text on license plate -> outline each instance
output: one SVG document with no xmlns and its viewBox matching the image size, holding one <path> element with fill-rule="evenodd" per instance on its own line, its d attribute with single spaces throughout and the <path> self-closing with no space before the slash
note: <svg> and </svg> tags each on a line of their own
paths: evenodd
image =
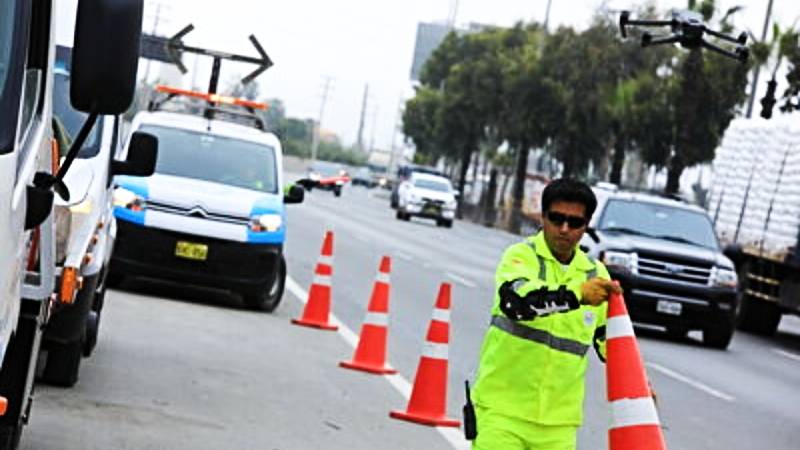
<svg viewBox="0 0 800 450">
<path fill-rule="evenodd" d="M 208 253 L 208 246 L 204 244 L 193 243 L 184 241 L 179 241 L 176 243 L 175 256 L 187 259 L 203 261 L 207 259 Z"/>
<path fill-rule="evenodd" d="M 664 300 L 659 300 L 657 303 L 657 312 L 670 315 L 681 315 L 682 311 L 682 305 L 681 303 Z"/>
</svg>

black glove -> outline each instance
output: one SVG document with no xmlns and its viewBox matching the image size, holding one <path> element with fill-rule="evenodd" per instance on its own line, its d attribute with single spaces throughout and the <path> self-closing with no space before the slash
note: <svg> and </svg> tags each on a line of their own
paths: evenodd
<svg viewBox="0 0 800 450">
<path fill-rule="evenodd" d="M 516 293 L 516 288 L 520 283 L 528 280 L 515 280 L 504 283 L 499 290 L 501 311 L 509 318 L 516 321 L 524 321 L 531 320 L 537 317 L 542 317 L 557 313 L 568 312 L 579 308 L 580 304 L 575 294 L 563 285 L 553 292 L 545 287 L 530 292 L 523 297 Z"/>
</svg>

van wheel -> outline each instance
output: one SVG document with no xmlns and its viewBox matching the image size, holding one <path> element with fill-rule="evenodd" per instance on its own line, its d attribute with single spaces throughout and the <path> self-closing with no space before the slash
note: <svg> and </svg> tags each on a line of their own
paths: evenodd
<svg viewBox="0 0 800 450">
<path fill-rule="evenodd" d="M 79 371 L 82 357 L 83 345 L 81 341 L 77 341 L 72 343 L 62 344 L 53 344 L 47 351 L 46 361 L 42 377 L 42 381 L 52 385 L 64 387 L 73 387 L 78 380 Z"/>
<path fill-rule="evenodd" d="M 249 309 L 267 312 L 272 312 L 277 308 L 281 301 L 285 286 L 286 272 L 286 265 L 282 254 L 279 259 L 277 274 L 275 279 L 271 286 L 261 286 L 253 290 L 245 291 L 242 295 L 245 304 Z"/>
</svg>

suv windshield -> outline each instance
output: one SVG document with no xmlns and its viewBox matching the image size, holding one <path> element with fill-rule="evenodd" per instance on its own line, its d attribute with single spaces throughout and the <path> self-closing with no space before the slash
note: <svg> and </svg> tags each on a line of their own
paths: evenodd
<svg viewBox="0 0 800 450">
<path fill-rule="evenodd" d="M 599 231 L 615 231 L 624 233 L 641 235 L 682 242 L 714 249 L 718 249 L 718 245 L 711 222 L 705 214 L 699 212 L 653 203 L 612 199 L 608 201 L 598 227 Z"/>
<path fill-rule="evenodd" d="M 274 149 L 267 145 L 188 130 L 156 126 L 145 126 L 140 130 L 153 134 L 158 138 L 159 144 L 156 173 L 219 183 L 269 193 L 278 193 L 275 153 Z"/>
<path fill-rule="evenodd" d="M 56 69 L 54 78 L 53 95 L 53 114 L 61 123 L 65 128 L 69 136 L 70 142 L 76 137 L 88 114 L 83 113 L 72 108 L 70 101 L 70 80 L 69 73 L 62 69 Z M 78 154 L 77 158 L 90 158 L 98 154 L 100 147 L 100 135 L 102 124 L 102 120 L 98 120 L 92 130 Z"/>
<path fill-rule="evenodd" d="M 414 182 L 414 186 L 422 189 L 426 189 L 443 192 L 450 192 L 451 188 L 450 184 L 445 181 L 432 180 L 428 179 L 416 179 Z"/>
</svg>

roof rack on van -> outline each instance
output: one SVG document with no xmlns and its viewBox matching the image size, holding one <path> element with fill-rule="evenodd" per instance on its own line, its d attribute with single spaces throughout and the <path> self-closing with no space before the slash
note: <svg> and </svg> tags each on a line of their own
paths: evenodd
<svg viewBox="0 0 800 450">
<path fill-rule="evenodd" d="M 265 130 L 265 124 L 262 118 L 255 113 L 256 110 L 266 110 L 269 106 L 265 103 L 253 101 L 247 99 L 225 96 L 213 93 L 207 93 L 182 89 L 163 85 L 157 85 L 154 89 L 157 93 L 164 94 L 159 98 L 155 98 L 149 102 L 148 111 L 155 111 L 162 110 L 167 103 L 177 99 L 192 100 L 200 101 L 204 103 L 201 108 L 202 112 L 210 109 L 215 112 L 236 118 L 241 118 L 252 122 L 257 129 Z"/>
</svg>

